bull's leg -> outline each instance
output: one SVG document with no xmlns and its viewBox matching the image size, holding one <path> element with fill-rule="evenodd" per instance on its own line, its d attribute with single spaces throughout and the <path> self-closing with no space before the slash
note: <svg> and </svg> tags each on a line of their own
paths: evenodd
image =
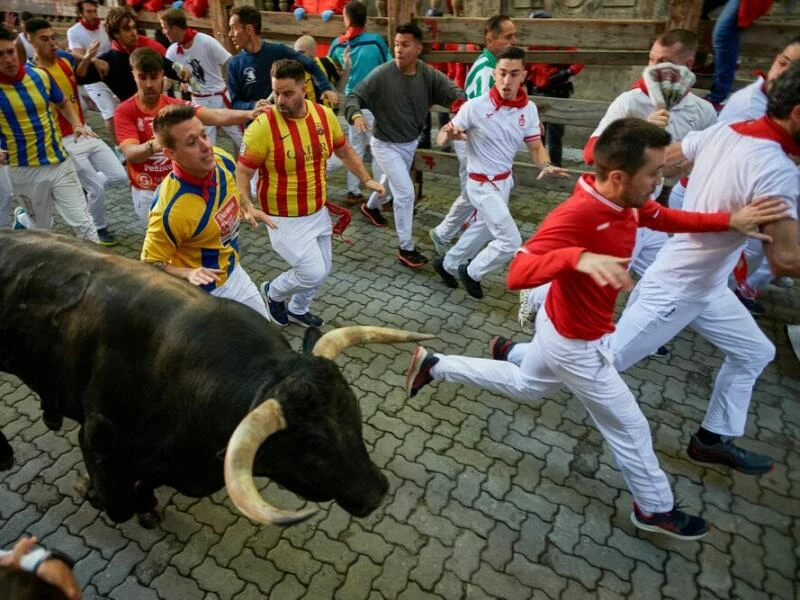
<svg viewBox="0 0 800 600">
<path fill-rule="evenodd" d="M 134 488 L 135 482 L 125 471 L 124 466 L 103 455 L 98 454 L 87 440 L 86 427 L 80 429 L 78 438 L 90 481 L 90 488 L 95 490 L 103 509 L 113 522 L 125 522 L 134 515 Z"/>
<path fill-rule="evenodd" d="M 154 529 L 163 521 L 164 513 L 163 508 L 159 506 L 152 485 L 141 480 L 136 482 L 135 487 L 135 508 L 138 522 L 143 527 L 149 529 Z"/>
<path fill-rule="evenodd" d="M 1 431 L 0 433 L 0 471 L 5 471 L 11 469 L 14 463 L 14 452 L 7 439 Z"/>
</svg>

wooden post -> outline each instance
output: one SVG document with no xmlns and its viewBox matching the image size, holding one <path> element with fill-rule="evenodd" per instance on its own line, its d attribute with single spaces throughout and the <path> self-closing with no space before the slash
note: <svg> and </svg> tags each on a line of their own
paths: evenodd
<svg viewBox="0 0 800 600">
<path fill-rule="evenodd" d="M 210 0 L 209 5 L 208 16 L 211 22 L 212 34 L 230 53 L 236 53 L 235 49 L 227 34 L 228 28 L 228 11 L 227 0 Z"/>
<path fill-rule="evenodd" d="M 416 0 L 390 0 L 389 4 L 387 28 L 387 38 L 390 49 L 393 44 L 396 27 L 400 25 L 411 21 L 412 17 L 416 12 Z"/>
<path fill-rule="evenodd" d="M 681 28 L 697 32 L 702 11 L 703 0 L 672 0 L 670 4 L 670 12 L 666 24 L 666 30 Z"/>
</svg>

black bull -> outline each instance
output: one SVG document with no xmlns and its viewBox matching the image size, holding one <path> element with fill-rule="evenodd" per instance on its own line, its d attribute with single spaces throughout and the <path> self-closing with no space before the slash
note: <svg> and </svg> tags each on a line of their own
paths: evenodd
<svg viewBox="0 0 800 600">
<path fill-rule="evenodd" d="M 332 360 L 345 346 L 364 341 L 410 341 L 429 337 L 381 328 L 347 328 L 324 335 L 311 354 L 296 354 L 278 331 L 253 310 L 236 302 L 217 299 L 181 280 L 144 264 L 99 250 L 95 246 L 60 235 L 43 232 L 0 232 L 0 370 L 15 374 L 41 398 L 44 421 L 56 430 L 65 416 L 80 423 L 79 442 L 97 504 L 117 523 L 155 509 L 154 488 L 166 484 L 191 497 L 207 496 L 225 486 L 238 508 L 254 519 L 269 522 L 292 522 L 313 512 L 292 513 L 273 509 L 258 496 L 252 476 L 266 476 L 310 501 L 334 500 L 355 516 L 365 516 L 377 508 L 388 490 L 387 479 L 370 460 L 363 440 L 360 410 L 354 394 Z M 0 470 L 13 466 L 13 450 L 0 432 Z M 331 340 L 347 330 L 346 342 Z"/>
</svg>

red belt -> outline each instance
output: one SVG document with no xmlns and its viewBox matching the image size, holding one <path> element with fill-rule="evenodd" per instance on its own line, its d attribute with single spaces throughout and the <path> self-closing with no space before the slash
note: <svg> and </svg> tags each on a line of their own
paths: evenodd
<svg viewBox="0 0 800 600">
<path fill-rule="evenodd" d="M 495 182 L 504 180 L 511 176 L 512 171 L 506 171 L 508 172 L 501 173 L 494 176 L 490 177 L 484 174 L 478 173 L 468 173 L 468 177 L 471 179 L 481 183 L 482 184 L 486 183 L 490 183 L 497 189 Z"/>
</svg>

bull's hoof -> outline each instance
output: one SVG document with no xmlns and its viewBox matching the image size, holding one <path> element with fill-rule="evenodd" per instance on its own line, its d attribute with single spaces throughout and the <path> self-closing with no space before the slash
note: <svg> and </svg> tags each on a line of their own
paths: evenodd
<svg viewBox="0 0 800 600">
<path fill-rule="evenodd" d="M 5 471 L 9 470 L 13 467 L 14 463 L 13 453 L 9 456 L 0 458 L 0 471 Z"/>
<path fill-rule="evenodd" d="M 62 428 L 63 424 L 63 415 L 57 412 L 43 411 L 43 420 L 45 424 L 48 428 L 53 431 L 58 431 Z"/>
<path fill-rule="evenodd" d="M 102 503 L 89 477 L 87 476 L 81 476 L 76 481 L 73 487 L 78 496 L 89 503 L 92 507 L 98 510 L 102 510 L 103 508 Z"/>
<path fill-rule="evenodd" d="M 14 464 L 14 452 L 12 448 L 5 437 L 0 432 L 0 471 L 6 471 L 12 468 Z"/>
<path fill-rule="evenodd" d="M 136 517 L 139 524 L 146 529 L 155 529 L 163 522 L 164 516 L 164 511 L 159 505 L 154 509 L 144 513 L 137 513 Z"/>
</svg>

